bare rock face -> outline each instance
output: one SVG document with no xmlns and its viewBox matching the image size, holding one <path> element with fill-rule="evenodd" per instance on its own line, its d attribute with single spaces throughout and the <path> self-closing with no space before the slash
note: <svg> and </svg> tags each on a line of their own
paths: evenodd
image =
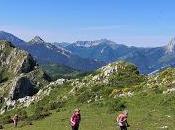
<svg viewBox="0 0 175 130">
<path fill-rule="evenodd" d="M 7 109 L 15 107 L 21 99 L 25 99 L 25 103 L 28 100 L 33 100 L 33 96 L 35 96 L 39 90 L 48 85 L 51 79 L 50 78 L 46 73 L 39 68 L 36 62 L 30 54 L 25 51 L 18 48 L 15 48 L 10 42 L 4 41 L 0 41 L 0 96 L 1 96 L 5 99 L 6 99 L 2 106 L 1 111 L 2 112 Z M 6 109 L 2 109 L 4 108 L 8 108 Z"/>
<path fill-rule="evenodd" d="M 32 96 L 38 92 L 38 90 L 33 82 L 25 76 L 21 76 L 23 77 L 19 77 L 14 80 L 12 84 L 14 85 L 12 87 L 9 94 L 11 99 L 14 100 L 18 100 L 19 98 L 23 98 L 27 96 Z"/>
<path fill-rule="evenodd" d="M 19 71 L 21 71 L 23 73 L 27 73 L 33 70 L 36 65 L 36 61 L 34 60 L 30 54 L 28 54 L 25 58 L 22 63 L 21 68 Z"/>
<path fill-rule="evenodd" d="M 14 75 L 22 73 L 27 73 L 33 70 L 36 65 L 36 61 L 32 58 L 32 56 L 25 51 L 14 47 L 12 44 L 6 41 L 1 41 L 0 44 L 0 64 L 1 68 L 2 68 L 10 73 L 10 74 L 14 74 Z"/>
</svg>

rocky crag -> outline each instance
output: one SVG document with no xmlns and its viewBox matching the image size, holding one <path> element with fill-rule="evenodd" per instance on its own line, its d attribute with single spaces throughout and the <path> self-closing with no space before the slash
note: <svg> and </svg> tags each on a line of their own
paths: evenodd
<svg viewBox="0 0 175 130">
<path fill-rule="evenodd" d="M 40 69 L 36 62 L 30 54 L 25 51 L 15 47 L 9 42 L 5 41 L 0 41 L 0 94 L 2 102 L 2 107 L 1 112 L 3 112 L 20 104 L 21 100 L 21 99 L 25 99 L 25 103 L 26 102 L 30 99 L 31 100 L 43 87 L 48 85 L 51 80 L 49 76 L 44 72 Z"/>
</svg>

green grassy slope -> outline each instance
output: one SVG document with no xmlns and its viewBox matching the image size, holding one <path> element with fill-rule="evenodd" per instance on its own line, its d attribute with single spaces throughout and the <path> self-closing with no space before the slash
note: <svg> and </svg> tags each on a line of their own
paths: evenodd
<svg viewBox="0 0 175 130">
<path fill-rule="evenodd" d="M 160 127 L 167 126 L 168 126 L 169 130 L 175 130 L 175 99 L 174 101 L 175 96 L 173 95 L 166 96 L 157 94 L 158 95 L 145 95 L 147 96 L 142 95 L 138 95 L 131 98 L 124 99 L 127 103 L 127 108 L 129 111 L 129 115 L 128 122 L 129 122 L 131 126 L 130 126 L 129 130 L 158 130 L 162 128 Z M 82 120 L 80 128 L 80 130 L 116 130 L 117 127 L 115 123 L 115 119 L 118 112 L 110 113 L 107 112 L 107 107 L 100 107 L 95 105 L 89 104 L 90 105 L 86 104 L 87 105 L 81 105 L 80 108 L 81 108 Z M 31 130 L 29 129 L 38 130 L 70 130 L 69 119 L 71 114 L 74 107 L 73 106 L 69 106 L 60 112 L 57 112 L 53 111 L 52 115 L 43 120 L 40 120 L 32 123 L 34 124 L 30 126 L 19 127 L 23 124 L 19 124 L 18 130 Z M 6 129 L 13 129 L 12 124 L 4 127 L 6 127 Z"/>
<path fill-rule="evenodd" d="M 45 65 L 41 65 L 41 68 L 45 71 L 55 80 L 59 78 L 64 78 L 68 79 L 73 78 L 78 74 L 79 74 L 79 71 L 76 70 L 66 66 L 55 64 L 47 64 Z"/>
<path fill-rule="evenodd" d="M 36 130 L 70 130 L 69 119 L 75 107 L 80 107 L 82 116 L 82 120 L 80 130 L 116 130 L 117 128 L 115 120 L 117 114 L 122 110 L 127 109 L 129 113 L 128 121 L 131 126 L 130 126 L 129 130 L 160 130 L 162 129 L 175 130 L 175 92 L 163 93 L 164 92 L 175 87 L 174 85 L 175 81 L 174 74 L 175 76 L 175 69 L 169 68 L 155 75 L 147 77 L 139 74 L 134 65 L 123 62 L 119 63 L 115 63 L 98 70 L 92 74 L 84 77 L 85 78 L 76 79 L 69 81 L 63 85 L 57 86 L 53 86 L 52 88 L 51 94 L 40 101 L 31 105 L 31 106 L 25 109 L 29 117 L 36 117 L 38 113 L 45 114 L 49 111 L 51 115 L 41 119 L 42 120 L 33 120 L 34 118 L 28 118 L 20 123 L 17 129 L 22 130 L 27 130 L 31 129 Z M 13 128 L 12 124 L 8 124 L 10 125 L 5 125 L 5 129 L 9 130 Z M 33 125 L 28 125 L 28 120 L 30 119 Z M 134 93 L 131 96 L 127 95 L 128 92 Z M 124 94 L 125 96 L 120 97 L 120 94 Z M 35 111 L 40 107 L 40 111 Z"/>
</svg>

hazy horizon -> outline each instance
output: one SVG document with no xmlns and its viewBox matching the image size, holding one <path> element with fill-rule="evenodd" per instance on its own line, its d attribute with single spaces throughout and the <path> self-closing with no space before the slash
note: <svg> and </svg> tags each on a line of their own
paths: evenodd
<svg viewBox="0 0 175 130">
<path fill-rule="evenodd" d="M 171 0 L 163 1 L 165 0 L 154 0 L 156 1 L 149 0 L 145 1 L 135 0 L 132 1 L 128 0 L 79 0 L 72 1 L 68 0 L 61 0 L 59 1 L 55 0 L 49 1 L 51 0 L 40 1 L 32 0 L 28 1 L 18 0 L 18 2 L 11 0 L 2 0 L 0 6 L 0 14 L 1 18 L 0 23 L 0 30 L 2 30 L 13 34 L 26 41 L 31 40 L 36 34 L 42 38 L 46 41 L 51 42 L 65 42 L 84 41 L 89 40 L 108 39 L 114 41 L 119 44 L 122 44 L 130 46 L 145 47 L 152 47 L 163 46 L 167 44 L 171 38 L 175 36 L 175 29 L 174 22 L 175 24 L 174 6 L 175 2 Z"/>
</svg>

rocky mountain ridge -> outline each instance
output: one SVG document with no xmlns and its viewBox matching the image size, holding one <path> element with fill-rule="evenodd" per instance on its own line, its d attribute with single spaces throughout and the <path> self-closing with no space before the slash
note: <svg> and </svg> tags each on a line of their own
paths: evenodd
<svg viewBox="0 0 175 130">
<path fill-rule="evenodd" d="M 30 54 L 25 51 L 15 47 L 12 43 L 5 41 L 0 41 L 0 65 L 1 69 L 0 74 L 0 82 L 0 96 L 4 98 L 6 100 L 3 104 L 4 107 L 2 109 L 7 107 L 7 110 L 9 106 L 11 105 L 6 103 L 12 102 L 21 98 L 23 98 L 27 96 L 32 96 L 36 94 L 42 87 L 48 84 L 51 80 L 49 76 L 39 68 L 36 62 Z M 10 107 L 15 107 L 13 106 L 12 106 Z"/>
<path fill-rule="evenodd" d="M 127 62 L 130 62 L 137 65 L 138 66 L 141 73 L 148 74 L 163 67 L 169 66 L 173 66 L 175 64 L 174 61 L 175 56 L 174 55 L 174 49 L 175 45 L 174 44 L 174 40 L 172 39 L 166 46 L 150 48 L 144 48 L 131 46 L 131 47 L 115 43 L 116 42 L 112 42 L 109 40 L 99 40 L 98 44 L 95 44 L 91 46 L 86 46 L 86 43 L 91 43 L 95 43 L 95 41 L 79 41 L 77 44 L 76 42 L 69 45 L 65 47 L 66 49 L 79 56 L 84 58 L 88 58 L 109 63 L 119 60 L 123 60 Z"/>
<path fill-rule="evenodd" d="M 171 40 L 166 46 L 150 48 L 130 47 L 120 44 L 118 44 L 110 40 L 104 39 L 92 41 L 79 41 L 72 43 L 60 43 L 60 47 L 58 43 L 53 43 L 53 44 L 45 42 L 43 39 L 37 36 L 32 40 L 28 43 L 27 43 L 12 35 L 8 33 L 2 32 L 0 34 L 0 39 L 4 39 L 14 41 L 13 43 L 19 47 L 29 52 L 41 64 L 58 64 L 65 65 L 72 68 L 85 72 L 86 71 L 91 71 L 99 68 L 109 63 L 121 60 L 132 63 L 138 66 L 140 72 L 144 74 L 148 74 L 165 67 L 170 66 L 175 66 L 174 43 L 174 39 Z"/>
<path fill-rule="evenodd" d="M 37 36 L 36 36 L 31 40 L 30 39 L 29 43 L 44 43 L 45 42 L 41 37 Z"/>
<path fill-rule="evenodd" d="M 34 37 L 35 38 L 28 42 L 26 42 L 9 33 L 7 33 L 3 31 L 1 31 L 0 34 L 0 40 L 6 40 L 12 43 L 17 47 L 18 47 L 26 51 L 32 55 L 38 62 L 40 64 L 49 64 L 47 63 L 54 64 L 58 64 L 65 65 L 78 70 L 85 71 L 91 71 L 98 68 L 99 67 L 105 63 L 102 62 L 98 62 L 94 60 L 86 59 L 85 59 L 73 54 L 69 51 L 61 47 L 59 47 L 59 48 L 54 45 L 43 40 L 38 36 Z"/>
</svg>

